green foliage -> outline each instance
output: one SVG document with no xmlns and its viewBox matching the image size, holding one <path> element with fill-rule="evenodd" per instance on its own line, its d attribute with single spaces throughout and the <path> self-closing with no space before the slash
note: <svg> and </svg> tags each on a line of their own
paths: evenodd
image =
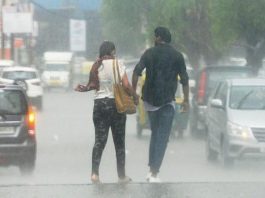
<svg viewBox="0 0 265 198">
<path fill-rule="evenodd" d="M 265 7 L 265 1 L 263 0 L 213 0 L 211 13 L 212 21 L 212 25 L 213 23 L 212 29 L 214 36 L 216 42 L 214 43 L 218 46 L 222 46 L 223 48 L 238 39 L 243 39 L 248 40 L 249 37 L 252 40 L 259 39 L 265 36 L 265 17 L 264 13 Z"/>
<path fill-rule="evenodd" d="M 202 56 L 208 59 L 215 59 L 223 53 L 236 41 L 246 41 L 247 45 L 254 46 L 263 39 L 265 39 L 265 15 L 263 14 L 265 9 L 265 0 L 140 0 L 103 0 L 103 5 L 102 12 L 105 37 L 107 39 L 113 40 L 123 52 L 134 53 L 144 49 L 146 45 L 146 40 L 151 46 L 153 41 L 153 31 L 156 26 L 166 26 L 171 30 L 172 34 L 173 44 L 192 57 L 195 63 Z"/>
</svg>

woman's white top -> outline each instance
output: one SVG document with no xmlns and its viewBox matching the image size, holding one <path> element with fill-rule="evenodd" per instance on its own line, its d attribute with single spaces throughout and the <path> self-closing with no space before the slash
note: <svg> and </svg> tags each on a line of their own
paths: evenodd
<svg viewBox="0 0 265 198">
<path fill-rule="evenodd" d="M 98 91 L 95 92 L 95 99 L 110 98 L 114 98 L 113 89 L 114 80 L 113 67 L 113 59 L 102 60 L 102 64 L 99 68 L 98 71 L 99 83 L 100 87 Z M 124 63 L 123 62 L 118 60 L 118 66 L 121 78 L 122 80 L 122 78 L 126 72 Z M 118 80 L 118 77 L 116 73 L 116 77 Z"/>
</svg>

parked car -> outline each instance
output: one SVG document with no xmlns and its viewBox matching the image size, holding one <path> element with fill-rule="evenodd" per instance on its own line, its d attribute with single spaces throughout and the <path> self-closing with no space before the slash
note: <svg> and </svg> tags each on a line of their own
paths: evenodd
<svg viewBox="0 0 265 198">
<path fill-rule="evenodd" d="M 16 85 L 6 85 L 0 84 L 0 166 L 6 166 L 15 165 L 19 167 L 22 174 L 29 174 L 33 172 L 35 167 L 36 153 L 36 146 L 35 123 L 35 113 L 33 108 L 29 105 L 28 98 L 24 90 L 20 86 Z"/>
<path fill-rule="evenodd" d="M 225 166 L 229 165 L 233 165 L 235 159 L 250 156 L 262 155 L 265 156 L 265 98 L 265 79 L 256 79 L 233 79 L 224 81 L 219 83 L 209 100 L 207 110 L 207 136 L 206 151 L 208 160 L 216 160 L 219 154 L 221 157 L 222 161 Z"/>
<path fill-rule="evenodd" d="M 247 67 L 237 66 L 208 66 L 199 71 L 195 78 L 196 80 L 195 89 L 193 90 L 192 105 L 190 117 L 190 131 L 192 136 L 196 136 L 203 135 L 205 131 L 206 127 L 205 120 L 205 115 L 208 99 L 211 92 L 215 86 L 218 81 L 226 79 L 237 78 L 245 78 L 251 76 L 251 69 Z"/>
<path fill-rule="evenodd" d="M 27 95 L 29 98 L 30 102 L 40 110 L 42 109 L 43 105 L 43 89 L 40 78 L 38 72 L 35 68 L 26 67 L 14 66 L 16 67 L 11 67 L 3 69 L 2 73 L 0 75 L 0 83 L 5 84 L 13 84 L 15 83 L 21 85 L 26 91 Z"/>
</svg>

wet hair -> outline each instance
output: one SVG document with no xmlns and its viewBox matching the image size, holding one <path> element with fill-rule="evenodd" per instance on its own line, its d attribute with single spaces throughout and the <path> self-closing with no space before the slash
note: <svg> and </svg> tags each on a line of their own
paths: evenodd
<svg viewBox="0 0 265 198">
<path fill-rule="evenodd" d="M 169 43 L 171 42 L 171 34 L 168 28 L 162 27 L 157 27 L 154 31 L 155 37 L 160 37 L 164 42 Z"/>
<path fill-rule="evenodd" d="M 108 41 L 104 41 L 101 45 L 99 49 L 99 57 L 101 58 L 106 55 L 109 55 L 109 57 L 114 49 L 115 51 L 115 46 L 113 42 Z"/>
</svg>

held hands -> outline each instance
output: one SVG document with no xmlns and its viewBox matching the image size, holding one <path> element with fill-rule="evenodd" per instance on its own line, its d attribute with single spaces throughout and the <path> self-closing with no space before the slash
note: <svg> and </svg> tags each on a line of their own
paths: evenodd
<svg viewBox="0 0 265 198">
<path fill-rule="evenodd" d="M 135 93 L 133 96 L 134 104 L 137 105 L 139 104 L 139 96 Z"/>
<path fill-rule="evenodd" d="M 189 101 L 184 100 L 181 105 L 181 110 L 179 110 L 183 113 L 184 112 L 188 112 L 189 110 Z"/>
<path fill-rule="evenodd" d="M 84 92 L 88 91 L 88 90 L 87 86 L 79 84 L 78 84 L 74 90 L 80 92 Z"/>
</svg>

